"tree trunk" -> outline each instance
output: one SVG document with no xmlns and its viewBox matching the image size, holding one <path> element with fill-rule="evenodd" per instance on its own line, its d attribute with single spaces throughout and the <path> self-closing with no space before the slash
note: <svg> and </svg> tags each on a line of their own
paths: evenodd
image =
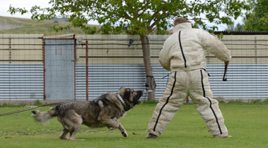
<svg viewBox="0 0 268 148">
<path fill-rule="evenodd" d="M 144 63 L 146 74 L 146 78 L 148 85 L 149 83 L 148 92 L 148 101 L 154 101 L 155 99 L 155 92 L 156 84 L 153 76 L 151 62 L 150 49 L 149 40 L 147 35 L 140 35 L 141 43 L 142 43 L 143 57 Z"/>
</svg>

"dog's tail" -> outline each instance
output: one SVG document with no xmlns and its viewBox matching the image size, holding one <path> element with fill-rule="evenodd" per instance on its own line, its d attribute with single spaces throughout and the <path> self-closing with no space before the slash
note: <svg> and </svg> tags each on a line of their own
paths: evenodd
<svg viewBox="0 0 268 148">
<path fill-rule="evenodd" d="M 52 118 L 58 115 L 57 106 L 50 108 L 50 110 L 46 112 L 41 112 L 38 110 L 36 110 L 32 111 L 32 115 L 35 120 L 36 121 L 44 125 L 48 123 Z"/>
</svg>

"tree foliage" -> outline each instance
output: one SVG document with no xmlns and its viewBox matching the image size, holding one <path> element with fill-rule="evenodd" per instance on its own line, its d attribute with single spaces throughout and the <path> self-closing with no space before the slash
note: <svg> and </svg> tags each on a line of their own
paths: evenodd
<svg viewBox="0 0 268 148">
<path fill-rule="evenodd" d="M 244 20 L 245 25 L 244 28 L 247 31 L 268 31 L 268 1 L 266 0 L 250 0 L 248 1 L 250 4 L 252 12 L 251 10 L 251 12 L 247 14 L 247 16 Z"/>
<path fill-rule="evenodd" d="M 237 17 L 242 15 L 242 10 L 248 10 L 249 6 L 244 1 L 236 0 L 174 0 L 119 0 L 50 0 L 51 7 L 43 8 L 36 5 L 32 7 L 30 11 L 23 8 L 15 8 L 10 5 L 9 12 L 13 14 L 17 12 L 23 14 L 29 12 L 33 13 L 31 19 L 38 20 L 49 20 L 59 15 L 64 16 L 68 15 L 69 17 L 68 21 L 72 23 L 68 26 L 63 27 L 55 26 L 52 28 L 56 31 L 60 29 L 68 29 L 71 27 L 80 27 L 85 33 L 92 34 L 97 32 L 96 28 L 87 26 L 88 21 L 98 21 L 101 26 L 102 26 L 100 32 L 106 34 L 115 34 L 125 32 L 129 34 L 138 34 L 142 35 L 149 34 L 156 30 L 158 34 L 166 33 L 166 29 L 172 26 L 172 20 L 178 16 L 183 16 L 192 20 L 195 25 L 207 29 L 207 22 L 218 24 L 231 24 L 231 17 L 237 18 Z M 209 29 L 217 29 L 216 25 Z M 200 17 L 201 13 L 205 15 L 203 18 Z M 221 15 L 219 12 L 225 13 L 225 16 Z"/>
<path fill-rule="evenodd" d="M 234 25 L 236 24 L 227 25 L 227 29 L 224 30 L 226 31 L 244 31 L 243 28 L 245 26 L 239 23 L 238 24 Z"/>
</svg>

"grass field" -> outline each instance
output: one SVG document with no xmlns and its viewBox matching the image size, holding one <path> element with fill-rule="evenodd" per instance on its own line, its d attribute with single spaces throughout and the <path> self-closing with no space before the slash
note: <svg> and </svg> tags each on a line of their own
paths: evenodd
<svg viewBox="0 0 268 148">
<path fill-rule="evenodd" d="M 0 148 L 55 148 L 80 148 L 84 147 L 95 148 L 151 148 L 172 148 L 176 147 L 195 148 L 235 148 L 239 147 L 246 148 L 264 148 L 268 147 L 267 138 L 268 140 L 268 105 L 267 101 L 263 102 L 257 102 L 248 103 L 236 102 L 225 104 L 219 104 L 225 118 L 225 122 L 230 134 L 234 138 L 213 138 L 204 122 L 195 109 L 193 104 L 186 104 L 180 109 L 171 122 L 164 133 L 156 139 L 145 139 L 147 126 L 153 112 L 156 103 L 145 103 L 136 107 L 128 112 L 126 116 L 119 121 L 124 125 L 124 126 L 128 133 L 129 137 L 127 138 L 122 137 L 118 129 L 111 131 L 106 128 L 94 129 L 83 126 L 82 127 L 76 137 L 78 139 L 84 139 L 84 141 L 76 141 L 60 140 L 58 137 L 61 132 L 61 126 L 55 117 L 46 127 L 37 123 L 32 119 L 30 111 L 23 112 L 11 115 L 0 117 Z M 27 108 L 27 106 L 23 107 L 12 107 L 2 106 L 0 109 L 0 113 L 4 113 Z M 40 110 L 47 110 L 51 107 L 44 107 Z"/>
</svg>

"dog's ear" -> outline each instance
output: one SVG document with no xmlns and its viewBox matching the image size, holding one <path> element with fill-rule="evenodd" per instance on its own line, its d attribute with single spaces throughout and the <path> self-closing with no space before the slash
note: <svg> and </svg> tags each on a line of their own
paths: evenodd
<svg viewBox="0 0 268 148">
<path fill-rule="evenodd" d="M 124 96 L 123 94 L 124 97 L 122 98 L 129 99 L 129 98 L 132 99 L 130 98 L 131 90 L 128 88 L 126 88 L 124 92 Z M 131 101 L 132 101 L 132 100 L 131 99 Z"/>
<path fill-rule="evenodd" d="M 124 87 L 120 87 L 119 90 L 124 89 Z"/>
<path fill-rule="evenodd" d="M 120 87 L 118 91 L 119 94 L 123 94 L 125 90 L 125 88 L 124 87 Z"/>
</svg>

